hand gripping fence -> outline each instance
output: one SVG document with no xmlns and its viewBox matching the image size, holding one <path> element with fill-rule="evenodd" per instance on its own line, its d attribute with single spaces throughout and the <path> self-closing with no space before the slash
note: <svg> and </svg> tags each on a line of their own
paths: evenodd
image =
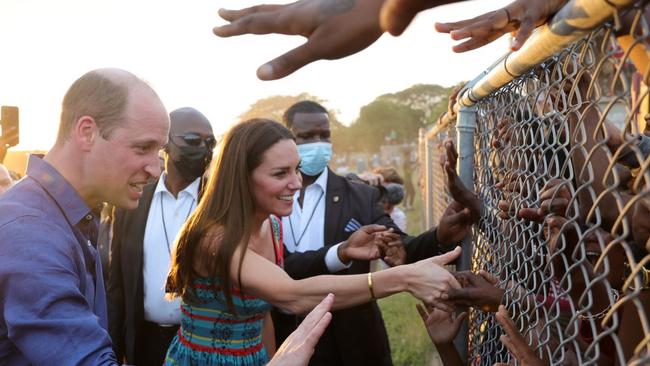
<svg viewBox="0 0 650 366">
<path fill-rule="evenodd" d="M 520 364 L 528 351 L 544 365 L 650 365 L 650 239 L 650 129 L 648 85 L 650 80 L 650 5 L 649 1 L 575 0 L 568 3 L 517 52 L 509 53 L 471 82 L 460 92 L 453 116 L 444 115 L 430 131 L 421 131 L 419 149 L 427 227 L 435 226 L 447 204 L 443 172 L 437 160 L 445 138 L 456 138 L 459 155 L 458 171 L 462 181 L 477 192 L 483 204 L 482 217 L 464 244 L 464 256 L 457 269 L 486 270 L 499 279 L 498 286 L 506 291 L 502 301 L 528 348 L 515 353 L 508 350 L 499 339 L 505 333 L 493 314 L 472 307 L 467 331 L 457 343 L 471 365 L 492 365 L 499 362 Z"/>
</svg>

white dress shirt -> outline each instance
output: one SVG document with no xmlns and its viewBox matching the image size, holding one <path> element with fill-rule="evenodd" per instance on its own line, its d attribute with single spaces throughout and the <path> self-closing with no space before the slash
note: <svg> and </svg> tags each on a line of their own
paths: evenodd
<svg viewBox="0 0 650 366">
<path fill-rule="evenodd" d="M 178 193 L 177 199 L 167 190 L 164 181 L 166 176 L 164 172 L 158 182 L 152 200 L 145 229 L 143 255 L 144 299 L 145 320 L 163 325 L 172 325 L 180 323 L 181 316 L 179 298 L 169 302 L 165 297 L 164 288 L 171 261 L 170 252 L 174 251 L 177 235 L 185 221 L 197 205 L 200 177 Z"/>
<path fill-rule="evenodd" d="M 304 193 L 303 204 L 301 208 L 298 201 L 301 192 L 296 192 L 294 196 L 293 209 L 290 216 L 282 218 L 283 235 L 283 239 L 285 246 L 289 252 L 303 252 L 311 250 L 317 250 L 325 246 L 324 239 L 325 213 L 327 184 L 328 178 L 328 170 L 324 170 L 314 183 L 306 187 Z M 349 267 L 351 263 L 345 264 L 340 261 L 337 250 L 340 243 L 333 246 L 328 251 L 325 258 L 326 266 L 331 273 L 339 271 Z"/>
</svg>

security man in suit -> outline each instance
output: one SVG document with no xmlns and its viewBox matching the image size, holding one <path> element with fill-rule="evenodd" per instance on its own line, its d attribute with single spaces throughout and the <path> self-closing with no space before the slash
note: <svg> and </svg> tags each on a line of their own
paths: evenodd
<svg viewBox="0 0 650 366">
<path fill-rule="evenodd" d="M 170 133 L 168 143 L 163 147 L 165 170 L 158 180 L 145 186 L 139 205 L 134 211 L 119 210 L 115 211 L 111 252 L 111 262 L 108 295 L 109 330 L 118 360 L 130 365 L 162 365 L 168 347 L 178 329 L 181 316 L 179 302 L 165 299 L 164 286 L 174 248 L 175 238 L 181 227 L 197 205 L 200 195 L 204 174 L 210 163 L 216 142 L 210 122 L 203 114 L 192 108 L 182 108 L 170 112 Z"/>
<path fill-rule="evenodd" d="M 458 237 L 467 233 L 472 226 L 467 210 L 456 211 L 448 210 L 446 219 L 458 220 L 455 225 L 441 225 L 441 229 L 428 231 L 415 238 L 409 237 L 402 233 L 384 212 L 379 201 L 379 191 L 371 186 L 351 181 L 337 175 L 327 168 L 332 155 L 330 123 L 327 110 L 316 102 L 302 101 L 293 105 L 284 113 L 284 123 L 294 133 L 301 160 L 300 169 L 303 180 L 302 189 L 298 192 L 291 215 L 283 218 L 283 238 L 286 250 L 285 269 L 292 278 L 297 279 L 324 274 L 356 274 L 369 272 L 369 261 L 350 260 L 340 255 L 342 242 L 363 225 L 378 224 L 394 228 L 401 236 L 406 254 L 405 262 L 411 262 L 440 254 L 447 249 L 444 244 L 454 244 Z M 382 317 L 376 302 L 371 302 L 348 309 L 334 311 L 332 321 L 319 342 L 309 365 L 392 365 L 390 349 Z M 277 344 L 281 343 L 302 319 L 275 309 L 273 315 Z M 450 232 L 449 227 L 454 227 L 455 232 Z"/>
</svg>

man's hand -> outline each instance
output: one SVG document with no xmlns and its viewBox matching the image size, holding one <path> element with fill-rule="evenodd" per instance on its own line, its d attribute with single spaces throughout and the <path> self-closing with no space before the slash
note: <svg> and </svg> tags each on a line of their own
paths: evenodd
<svg viewBox="0 0 650 366">
<path fill-rule="evenodd" d="M 329 324 L 332 316 L 330 311 L 334 301 L 334 294 L 329 294 L 324 300 L 311 311 L 296 330 L 284 341 L 271 360 L 268 366 L 300 366 L 307 365 L 314 351 L 315 346 Z"/>
<path fill-rule="evenodd" d="M 455 317 L 453 313 L 448 313 L 438 309 L 432 308 L 428 308 L 423 305 L 418 303 L 416 307 L 424 323 L 430 338 L 434 344 L 438 345 L 452 342 L 458 333 L 461 325 L 468 314 L 464 312 Z"/>
<path fill-rule="evenodd" d="M 467 236 L 471 232 L 472 224 L 472 218 L 470 210 L 456 201 L 451 201 L 443 213 L 436 230 L 436 238 L 439 244 L 448 245 L 458 242 Z"/>
<path fill-rule="evenodd" d="M 378 242 L 381 241 L 380 233 L 386 231 L 386 226 L 372 224 L 370 225 L 363 226 L 356 231 L 345 241 L 340 245 L 339 245 L 337 253 L 342 263 L 347 263 L 351 260 L 360 260 L 367 261 L 380 258 L 381 253 L 379 247 Z"/>
<path fill-rule="evenodd" d="M 466 188 L 458 176 L 456 170 L 456 166 L 458 155 L 452 140 L 449 139 L 443 142 L 444 152 L 440 158 L 440 162 L 445 173 L 445 178 L 446 186 L 453 199 L 457 201 L 462 205 L 470 210 L 473 223 L 478 223 L 481 213 L 481 202 L 475 193 Z"/>
<path fill-rule="evenodd" d="M 511 47 L 513 51 L 520 49 L 536 27 L 543 24 L 568 1 L 566 0 L 517 0 L 503 8 L 483 14 L 471 19 L 456 22 L 435 24 L 436 30 L 443 33 L 449 33 L 453 40 L 468 40 L 451 48 L 456 52 L 464 52 L 481 47 L 495 40 L 508 33 L 512 33 L 515 37 Z"/>
<path fill-rule="evenodd" d="M 287 76 L 309 63 L 322 59 L 339 59 L 361 51 L 376 41 L 383 33 L 379 26 L 379 10 L 384 0 L 301 0 L 287 5 L 261 5 L 239 10 L 219 9 L 219 15 L 230 23 L 223 26 L 215 27 L 213 31 L 217 36 L 226 37 L 247 34 L 273 34 L 300 35 L 307 38 L 307 42 L 263 65 L 257 71 L 257 76 L 262 80 L 273 80 Z"/>
<path fill-rule="evenodd" d="M 377 243 L 380 250 L 382 259 L 391 267 L 406 263 L 407 254 L 403 244 L 401 236 L 390 229 L 389 230 L 378 234 L 378 239 Z"/>
<path fill-rule="evenodd" d="M 486 312 L 496 312 L 502 300 L 505 290 L 496 287 L 498 280 L 482 269 L 478 275 L 468 271 L 454 273 L 454 275 L 463 288 L 457 289 L 450 289 L 448 296 L 448 300 L 452 302 L 457 306 L 478 308 Z"/>
</svg>

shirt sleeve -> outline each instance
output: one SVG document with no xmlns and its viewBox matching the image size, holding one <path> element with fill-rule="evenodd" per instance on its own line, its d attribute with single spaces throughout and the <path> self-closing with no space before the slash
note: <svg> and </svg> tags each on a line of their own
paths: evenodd
<svg viewBox="0 0 650 366">
<path fill-rule="evenodd" d="M 0 294 L 0 308 L 7 337 L 12 347 L 34 365 L 117 365 L 108 333 L 102 326 L 79 288 L 80 282 L 79 273 L 84 273 L 85 268 L 78 269 L 74 259 L 80 252 L 73 246 L 78 245 L 63 229 L 37 217 L 22 217 L 0 227 Z"/>
<path fill-rule="evenodd" d="M 325 258 L 326 267 L 330 273 L 338 272 L 345 269 L 350 268 L 352 261 L 347 264 L 343 263 L 339 258 L 338 253 L 338 247 L 342 244 L 340 243 L 330 247 L 327 252 Z"/>
</svg>

